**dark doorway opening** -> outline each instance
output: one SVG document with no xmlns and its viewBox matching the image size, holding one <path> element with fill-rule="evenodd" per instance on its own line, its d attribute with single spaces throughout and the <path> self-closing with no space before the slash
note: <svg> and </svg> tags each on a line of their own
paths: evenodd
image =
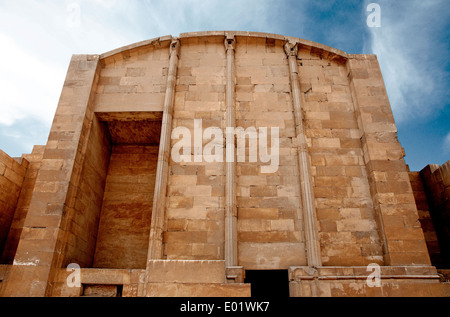
<svg viewBox="0 0 450 317">
<path fill-rule="evenodd" d="M 247 270 L 245 273 L 245 278 L 244 283 L 251 283 L 251 297 L 277 298 L 285 298 L 289 297 L 289 281 L 288 270 Z"/>
</svg>

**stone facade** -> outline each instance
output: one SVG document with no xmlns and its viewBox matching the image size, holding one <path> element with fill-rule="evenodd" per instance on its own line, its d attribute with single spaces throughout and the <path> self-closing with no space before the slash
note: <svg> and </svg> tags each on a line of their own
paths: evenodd
<svg viewBox="0 0 450 317">
<path fill-rule="evenodd" d="M 447 162 L 441 166 L 434 164 L 427 166 L 419 172 L 411 172 L 410 177 L 419 213 L 419 217 L 424 233 L 432 264 L 438 268 L 444 270 L 450 268 L 450 171 L 450 161 Z"/>
<path fill-rule="evenodd" d="M 430 261 L 428 231 L 423 232 L 415 199 L 414 174 L 408 172 L 376 55 L 352 55 L 311 41 L 271 34 L 244 32 L 201 32 L 162 37 L 138 43 L 100 55 L 76 55 L 72 58 L 47 143 L 19 160 L 0 153 L 1 216 L 0 221 L 1 262 L 0 271 L 0 296 L 165 296 L 211 296 L 216 297 L 251 296 L 251 283 L 245 279 L 245 271 L 285 270 L 288 274 L 285 282 L 291 296 L 448 296 L 450 291 Z M 263 172 L 270 165 L 261 159 L 261 142 L 258 157 L 251 150 L 258 140 L 250 134 L 247 142 L 240 144 L 236 134 L 225 132 L 229 126 L 247 132 L 267 130 L 268 143 L 278 145 L 276 172 Z M 179 141 L 172 131 L 185 131 L 194 145 L 183 161 L 175 160 L 172 152 Z M 380 267 L 380 285 L 373 287 L 368 282 L 368 264 Z M 213 139 L 200 135 L 200 144 L 195 139 L 199 131 L 224 131 Z M 68 282 L 75 273 L 80 273 L 80 285 L 73 287 Z M 68 270 L 75 263 L 81 270 Z"/>
</svg>

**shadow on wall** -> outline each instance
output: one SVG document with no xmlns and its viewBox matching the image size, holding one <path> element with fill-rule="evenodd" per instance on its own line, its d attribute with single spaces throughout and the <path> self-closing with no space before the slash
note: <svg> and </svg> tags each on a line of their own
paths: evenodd
<svg viewBox="0 0 450 317">
<path fill-rule="evenodd" d="M 428 165 L 419 172 L 410 172 L 410 179 L 419 215 L 419 218 L 426 242 L 432 265 L 439 269 L 450 269 L 450 161 L 447 162 L 441 166 L 434 164 Z"/>
</svg>

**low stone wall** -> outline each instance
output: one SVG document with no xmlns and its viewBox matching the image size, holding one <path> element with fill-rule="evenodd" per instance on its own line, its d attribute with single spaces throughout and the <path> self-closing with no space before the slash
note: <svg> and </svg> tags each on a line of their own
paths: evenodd
<svg viewBox="0 0 450 317">
<path fill-rule="evenodd" d="M 79 269 L 80 287 L 70 287 L 71 283 L 75 281 L 73 278 L 77 271 L 64 269 L 59 271 L 52 295 L 62 297 L 95 296 L 107 296 L 138 297 L 144 296 L 153 297 L 250 297 L 250 284 L 236 283 L 226 283 L 225 278 L 225 261 L 199 261 L 155 260 L 148 263 L 149 272 L 146 279 L 146 270 L 104 269 Z"/>
<path fill-rule="evenodd" d="M 294 267 L 290 268 L 289 276 L 290 280 L 290 295 L 293 297 L 434 297 L 449 296 L 450 287 L 440 282 L 440 278 L 435 268 L 428 266 L 379 266 L 379 271 L 377 275 L 379 279 L 379 284 L 375 286 L 375 271 L 367 267 L 321 267 L 317 268 L 301 267 Z"/>
<path fill-rule="evenodd" d="M 432 220 L 436 231 L 437 239 L 439 241 L 440 255 L 439 261 L 432 263 L 440 268 L 450 268 L 450 161 L 448 161 L 441 166 L 434 164 L 429 165 L 420 171 L 420 176 L 424 186 L 424 190 L 429 207 Z"/>
<path fill-rule="evenodd" d="M 19 197 L 21 191 L 28 165 L 29 164 L 27 160 L 22 158 L 18 159 L 11 158 L 4 152 L 0 150 L 0 258 L 3 251 L 14 216 Z"/>
</svg>

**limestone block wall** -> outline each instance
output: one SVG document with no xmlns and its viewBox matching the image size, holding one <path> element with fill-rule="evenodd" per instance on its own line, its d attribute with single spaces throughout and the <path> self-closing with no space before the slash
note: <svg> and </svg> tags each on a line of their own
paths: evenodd
<svg viewBox="0 0 450 317">
<path fill-rule="evenodd" d="M 148 240 L 155 182 L 155 175 L 157 160 L 158 146 L 114 145 L 112 149 L 106 182 L 101 209 L 100 222 L 98 226 L 98 234 L 96 242 L 94 259 L 92 267 L 97 268 L 130 269 L 145 269 L 148 247 Z"/>
<path fill-rule="evenodd" d="M 351 55 L 347 63 L 348 75 L 353 103 L 359 130 L 363 154 L 366 175 L 369 185 L 373 208 L 381 243 L 383 249 L 384 265 L 409 265 L 413 263 L 417 265 L 429 265 L 430 262 L 412 191 L 407 168 L 403 158 L 404 152 L 397 138 L 397 131 L 378 62 L 376 56 L 358 55 Z"/>
<path fill-rule="evenodd" d="M 80 179 L 80 183 L 77 189 L 75 204 L 73 209 L 71 209 L 72 214 L 67 215 L 66 220 L 68 229 L 64 237 L 65 243 L 63 253 L 64 259 L 61 267 L 67 267 L 70 263 L 75 263 L 83 267 L 92 267 L 94 260 L 94 254 L 98 238 L 98 229 L 101 210 L 102 210 L 106 179 L 110 159 L 111 149 L 111 142 L 109 138 L 109 134 L 105 125 L 94 118 L 92 124 L 87 142 L 85 155 L 81 171 Z"/>
<path fill-rule="evenodd" d="M 0 256 L 7 247 L 6 244 L 11 225 L 14 217 L 20 194 L 29 163 L 26 159 L 16 160 L 10 157 L 4 152 L 0 150 L 0 227 Z M 9 262 L 9 259 L 2 257 L 2 263 Z"/>
<path fill-rule="evenodd" d="M 380 273 L 379 286 L 376 287 L 367 283 L 367 266 L 354 266 L 350 267 L 330 267 L 308 268 L 293 268 L 289 271 L 290 287 L 290 293 L 292 297 L 425 297 L 450 296 L 450 289 L 447 284 L 440 283 L 436 276 L 436 269 L 430 266 L 380 266 Z M 339 280 L 335 279 L 339 275 Z"/>
<path fill-rule="evenodd" d="M 195 260 L 219 260 L 224 258 L 224 253 L 225 167 L 223 163 L 207 162 L 202 158 L 200 162 L 196 162 L 192 156 L 191 162 L 174 162 L 171 158 L 169 165 L 168 187 L 167 191 L 165 220 L 167 229 L 163 238 L 165 258 L 170 259 Z M 190 130 L 192 153 L 203 150 L 194 144 L 194 119 L 199 119 L 202 125 L 202 130 L 211 127 L 225 128 L 225 70 L 226 62 L 223 38 L 216 37 L 194 38 L 182 39 L 177 72 L 173 110 L 173 121 L 172 128 L 184 127 Z M 171 146 L 177 143 L 178 139 L 172 139 Z M 208 142 L 202 142 L 201 147 Z"/>
<path fill-rule="evenodd" d="M 421 176 L 420 177 L 420 172 L 409 172 L 411 184 L 413 190 L 414 196 L 418 211 L 419 218 L 426 242 L 430 258 L 432 264 L 437 267 L 441 267 L 443 263 L 442 256 L 436 232 L 435 225 L 431 216 L 430 209 Z"/>
<path fill-rule="evenodd" d="M 29 207 L 23 226 L 23 230 L 14 259 L 14 263 L 5 278 L 1 291 L 2 296 L 41 296 L 50 295 L 56 273 L 55 269 L 62 266 L 71 230 L 71 226 L 75 212 L 76 194 L 81 185 L 80 180 L 87 147 L 90 129 L 94 115 L 92 104 L 94 97 L 92 90 L 96 85 L 99 77 L 96 73 L 98 65 L 98 56 L 77 55 L 72 58 L 68 71 L 47 143 L 44 150 L 40 167 L 38 172 Z"/>
<path fill-rule="evenodd" d="M 35 184 L 38 171 L 40 167 L 45 146 L 34 146 L 31 154 L 22 154 L 23 162 L 28 162 L 28 166 L 25 173 L 20 194 L 12 221 L 9 230 L 4 250 L 2 254 L 0 263 L 5 264 L 13 264 L 14 258 L 23 228 L 26 216 L 28 212 L 31 199 Z"/>
<path fill-rule="evenodd" d="M 376 217 L 368 180 L 357 117 L 357 105 L 353 103 L 351 83 L 348 78 L 349 72 L 345 63 L 339 60 L 329 60 L 315 53 L 310 49 L 304 48 L 299 51 L 298 63 L 302 93 L 304 94 L 305 132 L 309 148 L 314 184 L 314 190 L 323 264 L 328 265 L 366 265 L 370 263 L 384 264 L 383 253 L 380 240 L 380 232 L 376 222 Z"/>
<path fill-rule="evenodd" d="M 114 54 L 114 51 L 104 57 L 101 61 L 101 67 L 100 76 L 98 84 L 95 88 L 95 112 L 101 112 L 151 111 L 150 109 L 155 108 L 161 111 L 164 98 L 167 78 L 169 55 L 167 41 L 158 41 L 158 42 Z"/>
<path fill-rule="evenodd" d="M 413 294 L 415 280 L 432 285 L 424 293 L 439 293 L 438 277 L 430 261 L 407 169 L 377 59 L 372 55 L 351 55 L 313 42 L 272 34 L 241 32 L 182 33 L 177 39 L 169 36 L 138 43 L 100 55 L 76 55 L 72 59 L 48 140 L 40 159 L 36 152 L 36 169 L 30 169 L 28 196 L 24 196 L 24 214 L 18 217 L 15 238 L 18 242 L 16 255 L 8 251 L 9 262 L 15 257 L 2 282 L 1 296 L 80 296 L 86 290 L 122 288 L 127 296 L 228 295 L 235 290 L 248 295 L 249 287 L 242 284 L 245 270 L 290 270 L 291 296 L 353 295 L 355 286 L 360 294 L 373 294 L 362 285 L 360 269 L 373 262 L 387 268 L 388 278 L 396 277 L 407 285 L 402 294 Z M 250 151 L 259 136 L 248 138 L 242 147 L 237 135 L 227 135 L 224 130 L 231 125 L 246 131 L 268 129 L 268 152 L 277 144 L 276 171 L 262 172 L 270 164 L 262 159 L 260 143 L 256 155 Z M 171 152 L 181 135 L 171 136 L 177 128 L 182 128 L 191 144 L 186 160 L 176 161 Z M 83 269 L 83 287 L 67 289 L 65 266 L 77 262 Z M 202 135 L 209 127 L 223 131 L 213 140 Z M 209 267 L 215 272 L 209 280 L 194 270 Z M 234 162 L 227 162 L 226 142 L 234 147 Z M 200 155 L 212 146 L 222 157 Z M 398 285 L 386 283 L 382 293 L 387 294 Z M 421 266 L 411 277 L 408 266 Z M 164 276 L 155 276 L 156 270 L 166 270 Z M 245 154 L 239 161 L 237 155 L 242 148 Z M 276 130 L 279 138 L 271 139 Z"/>
<path fill-rule="evenodd" d="M 450 267 L 450 161 L 448 161 L 441 166 L 434 164 L 426 166 L 420 173 L 421 178 L 432 221 L 433 222 L 439 245 L 440 251 L 440 260 L 433 264 L 440 268 L 444 268 L 446 269 Z"/>
<path fill-rule="evenodd" d="M 297 155 L 294 116 L 291 99 L 288 62 L 283 48 L 284 42 L 280 40 L 261 38 L 238 37 L 236 39 L 235 63 L 236 67 L 236 127 L 262 129 L 275 127 L 279 129 L 279 160 L 278 171 L 271 173 L 262 173 L 261 167 L 267 164 L 257 159 L 255 163 L 250 161 L 251 157 L 247 156 L 244 162 L 237 162 L 236 177 L 237 219 L 238 263 L 248 269 L 285 269 L 292 265 L 306 265 L 306 260 L 300 198 L 299 175 L 297 164 Z M 249 155 L 250 141 L 246 145 L 246 155 Z M 270 143 L 270 131 L 268 138 Z"/>
</svg>

